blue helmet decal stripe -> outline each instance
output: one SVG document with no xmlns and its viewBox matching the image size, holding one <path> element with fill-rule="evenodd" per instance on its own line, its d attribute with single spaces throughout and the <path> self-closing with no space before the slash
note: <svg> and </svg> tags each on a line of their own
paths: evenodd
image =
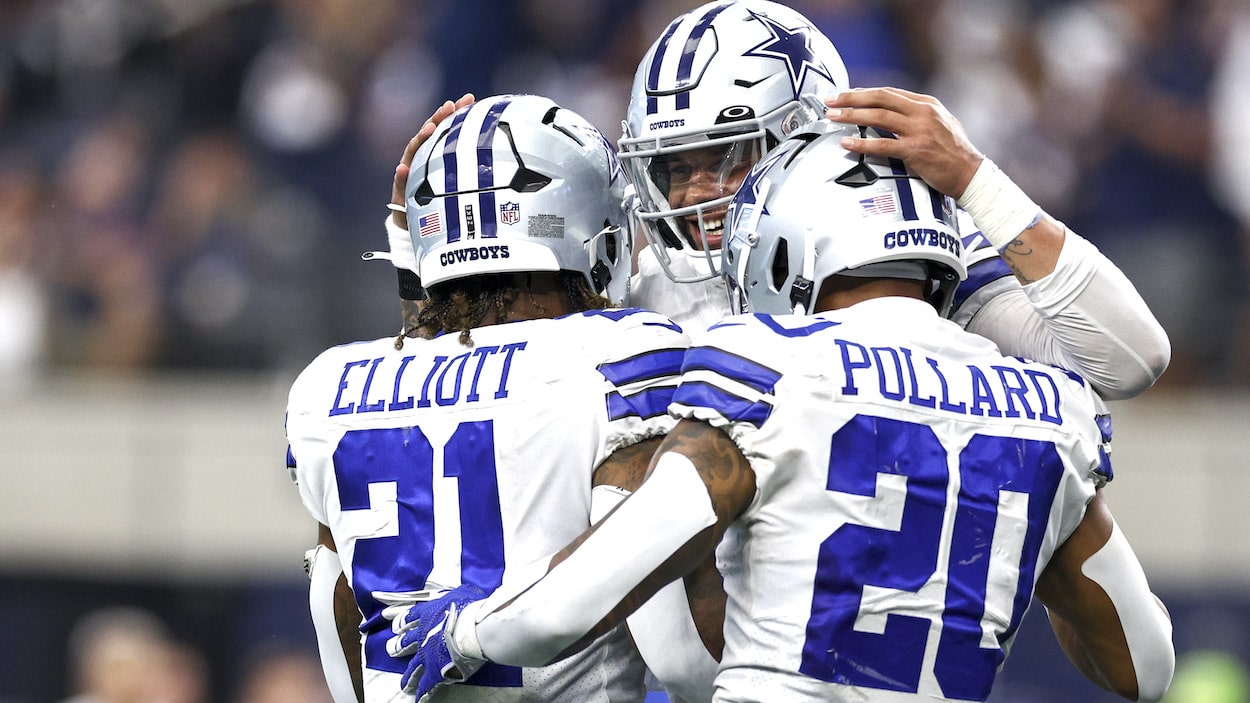
<svg viewBox="0 0 1250 703">
<path fill-rule="evenodd" d="M 945 197 L 935 189 L 927 186 L 934 219 L 945 222 L 949 226 L 955 229 L 955 225 L 952 221 L 951 214 L 947 212 L 943 206 Z"/>
<path fill-rule="evenodd" d="M 906 221 L 912 221 L 920 219 L 917 212 L 914 194 L 912 187 L 912 179 L 908 177 L 906 168 L 901 160 L 894 158 L 888 158 L 893 174 L 897 177 L 894 179 L 899 198 L 900 209 Z"/>
<path fill-rule="evenodd" d="M 667 52 L 668 44 L 681 22 L 681 16 L 668 26 L 661 38 L 654 54 L 648 72 L 647 91 L 657 91 L 662 62 Z M 648 95 L 647 102 L 647 114 L 655 114 L 658 109 L 658 99 L 653 95 Z"/>
<path fill-rule="evenodd" d="M 677 82 L 678 87 L 689 80 L 695 52 L 707 29 L 718 14 L 728 7 L 732 3 L 725 3 L 710 8 L 696 24 L 682 45 L 682 53 L 679 59 Z M 682 16 L 673 21 L 666 29 L 660 39 L 648 70 L 647 92 L 652 93 L 659 90 L 661 69 L 670 43 L 686 16 Z M 689 93 L 684 91 L 676 95 L 676 108 L 681 109 L 689 108 Z M 647 114 L 655 114 L 658 110 L 658 98 L 653 94 L 649 94 L 647 100 Z"/>
<path fill-rule="evenodd" d="M 455 193 L 459 190 L 457 148 L 464 120 L 469 111 L 465 110 L 454 117 L 443 148 L 444 172 L 444 192 L 450 194 Z M 458 196 L 449 194 L 444 203 L 444 217 L 448 231 L 446 240 L 449 244 L 460 240 L 460 218 Z"/>
<path fill-rule="evenodd" d="M 695 26 L 684 45 L 678 68 L 677 84 L 679 88 L 689 83 L 696 50 L 701 42 L 711 23 L 729 4 L 723 4 L 710 9 Z M 690 105 L 690 94 L 688 90 L 684 90 L 676 95 L 676 109 L 688 109 Z"/>
<path fill-rule="evenodd" d="M 477 142 L 478 178 L 480 216 L 481 220 L 481 237 L 494 239 L 497 235 L 497 214 L 494 190 L 489 190 L 496 186 L 494 169 L 493 146 L 495 136 L 502 112 L 511 104 L 511 99 L 501 99 L 491 106 L 483 123 Z"/>
</svg>

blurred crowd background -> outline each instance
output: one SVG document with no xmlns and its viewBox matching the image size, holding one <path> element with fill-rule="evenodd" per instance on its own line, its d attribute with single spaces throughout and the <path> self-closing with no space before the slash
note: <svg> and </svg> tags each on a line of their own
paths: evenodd
<svg viewBox="0 0 1250 703">
<path fill-rule="evenodd" d="M 391 175 L 405 143 L 441 99 L 467 93 L 540 92 L 586 115 L 612 139 L 618 138 L 635 64 L 669 19 L 699 3 L 688 0 L 369 0 L 7 0 L 0 4 L 0 373 L 10 384 L 65 368 L 140 373 L 156 370 L 297 368 L 328 344 L 376 335 L 398 323 L 389 270 L 359 262 L 360 252 L 381 247 Z M 1176 356 L 1163 383 L 1184 386 L 1250 385 L 1247 279 L 1250 213 L 1250 35 L 1243 0 L 805 0 L 792 3 L 826 31 L 843 54 L 853 85 L 894 85 L 937 95 L 960 118 L 974 141 L 1046 208 L 1099 246 L 1127 272 L 1169 331 Z"/>
<path fill-rule="evenodd" d="M 395 333 L 400 322 L 393 274 L 387 265 L 362 263 L 360 253 L 385 247 L 384 220 L 395 165 L 409 138 L 440 101 L 466 93 L 538 92 L 582 113 L 615 141 L 637 62 L 670 18 L 701 3 L 683 0 L 5 0 L 0 3 L 0 390 L 17 393 L 61 372 L 136 377 L 210 371 L 292 374 L 328 345 Z M 1098 245 L 1129 275 L 1171 335 L 1173 362 L 1160 384 L 1182 391 L 1250 390 L 1250 5 L 1243 0 L 806 0 L 790 2 L 826 32 L 843 55 L 854 86 L 891 85 L 934 94 L 961 120 L 973 141 L 1049 211 Z M 292 652 L 244 637 L 222 635 L 221 651 L 249 643 L 248 654 L 191 653 L 173 646 L 139 658 L 184 667 L 178 681 L 201 681 L 195 694 L 165 691 L 141 700 L 310 701 L 314 662 L 306 648 Z M 50 663 L 51 677 L 8 670 L 0 700 L 44 701 L 78 692 L 73 666 L 93 638 L 80 634 Z M 121 621 L 131 652 L 165 636 L 148 613 L 108 612 L 86 630 Z M 285 593 L 269 617 L 293 613 L 295 641 L 311 642 L 298 594 Z M 250 674 L 270 663 L 288 688 L 249 686 Z M 133 593 L 132 599 L 165 598 L 168 613 L 186 593 Z M 50 587 L 39 581 L 4 585 L 31 593 Z M 204 667 L 225 662 L 230 673 L 209 675 Z"/>
</svg>

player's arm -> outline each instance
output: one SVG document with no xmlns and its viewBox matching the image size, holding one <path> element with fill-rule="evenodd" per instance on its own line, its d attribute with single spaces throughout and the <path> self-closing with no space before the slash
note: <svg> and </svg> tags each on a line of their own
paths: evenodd
<svg viewBox="0 0 1250 703">
<path fill-rule="evenodd" d="M 1130 700 L 1157 701 L 1166 693 L 1176 664 L 1170 617 L 1161 601 L 1151 592 L 1141 566 L 1099 493 L 1093 498 L 1079 527 L 1058 549 L 1038 580 L 1036 594 L 1046 607 L 1058 641 L 1069 658 L 1086 677 L 1103 688 Z"/>
<path fill-rule="evenodd" d="M 626 619 L 633 640 L 651 672 L 664 686 L 669 695 L 678 700 L 711 700 L 713 682 L 723 647 L 723 624 L 726 598 L 720 573 L 716 568 L 714 554 L 710 554 L 681 580 L 666 584 Z M 617 451 L 596 471 L 592 496 L 591 520 L 595 524 L 642 485 L 653 454 L 664 438 L 656 437 Z"/>
<path fill-rule="evenodd" d="M 475 98 L 473 94 L 467 93 L 454 102 L 448 100 L 438 107 L 406 145 L 400 161 L 395 170 L 391 203 L 392 207 L 391 223 L 404 230 L 408 229 L 405 206 L 405 189 L 413 158 L 418 150 L 434 133 L 439 125 L 458 109 L 474 103 Z"/>
<path fill-rule="evenodd" d="M 465 607 L 451 634 L 456 649 L 468 657 L 521 666 L 542 666 L 572 654 L 612 628 L 665 585 L 689 572 L 710 554 L 728 526 L 755 496 L 755 474 L 736 446 L 723 432 L 699 421 L 683 420 L 663 441 L 640 488 L 608 516 L 550 559 L 546 572 L 527 582 L 506 583 L 490 597 Z"/>
<path fill-rule="evenodd" d="M 367 252 L 362 258 L 369 259 L 390 259 L 397 269 L 404 335 L 411 331 L 417 331 L 416 319 L 425 296 L 417 274 L 417 263 L 408 229 L 405 199 L 406 184 L 416 152 L 434 133 L 439 125 L 456 110 L 472 103 L 475 98 L 470 92 L 453 102 L 448 100 L 436 109 L 406 145 L 394 173 L 391 200 L 389 206 L 390 213 L 385 222 L 390 252 Z"/>
<path fill-rule="evenodd" d="M 319 524 L 318 546 L 306 553 L 306 569 L 310 578 L 309 603 L 324 673 L 331 693 L 336 703 L 356 703 L 364 700 L 360 625 L 361 615 L 343 571 L 331 531 L 323 524 Z"/>
<path fill-rule="evenodd" d="M 1044 212 L 969 141 L 958 121 L 935 98 L 894 88 L 848 90 L 826 100 L 830 118 L 837 122 L 877 127 L 894 133 L 898 139 L 848 138 L 842 143 L 851 151 L 902 159 L 933 187 L 957 199 L 1018 280 L 1026 297 L 1021 301 L 1017 289 L 1003 295 L 1005 305 L 991 300 L 967 328 L 997 342 L 1004 352 L 1062 365 L 1083 374 L 1106 399 L 1128 398 L 1146 389 L 1164 372 L 1170 359 L 1170 344 L 1163 329 L 1127 277 L 1093 245 Z"/>
</svg>

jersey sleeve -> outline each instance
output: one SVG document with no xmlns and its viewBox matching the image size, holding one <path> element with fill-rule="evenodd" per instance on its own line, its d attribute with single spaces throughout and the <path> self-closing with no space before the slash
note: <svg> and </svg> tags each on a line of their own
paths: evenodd
<svg viewBox="0 0 1250 703">
<path fill-rule="evenodd" d="M 776 356 L 783 345 L 767 343 L 776 340 L 775 334 L 761 326 L 753 315 L 732 318 L 713 326 L 696 338 L 696 342 L 687 353 L 683 363 L 681 384 L 674 396 L 670 411 L 675 417 L 701 420 L 726 432 L 750 463 L 757 476 L 770 475 L 775 463 L 759 450 L 762 436 L 773 431 L 764 427 L 776 410 L 777 387 L 782 378 L 782 360 Z"/>
<path fill-rule="evenodd" d="M 1128 278 L 1091 243 L 1069 229 L 1054 272 L 1040 280 L 1023 287 L 979 231 L 964 238 L 968 276 L 957 292 L 950 318 L 968 330 L 993 340 L 1005 354 L 1057 365 L 1082 373 L 1105 399 L 1122 399 L 1137 395 L 1154 383 L 1170 361 L 1170 345 L 1165 332 Z"/>
<path fill-rule="evenodd" d="M 668 407 L 678 383 L 684 353 L 689 344 L 689 339 L 679 326 L 658 313 L 636 309 L 586 312 L 587 316 L 604 318 L 617 334 L 605 334 L 600 340 L 604 345 L 603 361 L 596 366 L 604 381 L 605 404 L 607 409 L 608 431 L 604 454 L 609 455 L 617 450 L 650 438 L 666 434 L 677 421 L 668 414 Z"/>
<path fill-rule="evenodd" d="M 286 464 L 291 478 L 296 485 L 301 501 L 310 515 L 320 523 L 326 525 L 330 522 L 323 497 L 323 484 L 326 478 L 323 469 L 325 462 L 319 461 L 314 455 L 322 433 L 318 431 L 318 421 L 311 412 L 312 402 L 311 394 L 315 385 L 314 380 L 322 368 L 325 352 L 301 372 L 289 391 L 285 423 L 287 441 Z"/>
<path fill-rule="evenodd" d="M 1112 423 L 1110 414 L 1101 398 L 1087 382 L 1077 375 L 1056 368 L 1052 374 L 1057 383 L 1068 385 L 1065 401 L 1066 406 L 1064 426 L 1069 438 L 1064 444 L 1064 452 L 1071 464 L 1071 470 L 1065 472 L 1058 486 L 1055 504 L 1061 508 L 1056 516 L 1056 545 L 1061 544 L 1075 531 L 1084 516 L 1084 508 L 1094 496 L 1096 491 L 1113 478 L 1111 455 Z"/>
<path fill-rule="evenodd" d="M 715 335 L 708 335 L 704 344 L 690 349 L 684 362 L 682 384 L 673 398 L 673 411 L 677 416 L 698 419 L 718 427 L 734 424 L 743 424 L 759 429 L 772 413 L 774 400 L 773 391 L 781 373 L 721 348 Z"/>
<path fill-rule="evenodd" d="M 968 275 L 958 288 L 948 317 L 962 327 L 967 328 L 970 321 L 979 313 L 986 303 L 1000 295 L 1013 291 L 1020 291 L 1021 285 L 995 249 L 975 227 L 966 213 L 960 212 L 960 230 L 973 232 L 963 237 L 965 259 Z"/>
</svg>

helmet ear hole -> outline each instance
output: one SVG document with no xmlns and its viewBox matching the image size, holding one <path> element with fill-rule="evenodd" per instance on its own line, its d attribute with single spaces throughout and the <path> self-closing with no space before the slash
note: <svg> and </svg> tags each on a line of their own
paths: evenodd
<svg viewBox="0 0 1250 703">
<path fill-rule="evenodd" d="M 608 231 L 604 237 L 604 244 L 606 252 L 606 257 L 610 264 L 616 264 L 618 260 L 618 246 L 617 235 L 615 231 Z M 611 227 L 611 223 L 605 219 L 604 224 L 605 229 Z"/>
<path fill-rule="evenodd" d="M 770 283 L 772 290 L 780 292 L 785 284 L 789 276 L 789 265 L 788 240 L 784 238 L 779 238 L 770 269 L 771 282 Z"/>
</svg>

